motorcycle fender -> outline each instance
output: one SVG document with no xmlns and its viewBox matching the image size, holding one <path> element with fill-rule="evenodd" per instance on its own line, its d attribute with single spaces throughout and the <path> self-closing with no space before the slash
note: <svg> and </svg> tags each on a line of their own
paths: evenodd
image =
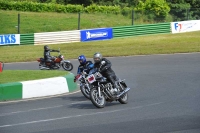
<svg viewBox="0 0 200 133">
<path fill-rule="evenodd" d="M 120 83 L 125 87 L 127 87 L 126 83 L 123 81 L 121 82 Z"/>
</svg>

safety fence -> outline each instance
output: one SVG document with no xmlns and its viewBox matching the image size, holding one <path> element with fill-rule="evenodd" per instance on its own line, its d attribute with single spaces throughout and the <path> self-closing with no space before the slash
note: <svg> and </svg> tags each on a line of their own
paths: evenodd
<svg viewBox="0 0 200 133">
<path fill-rule="evenodd" d="M 200 30 L 200 20 L 191 20 L 189 21 L 185 21 L 166 23 L 150 24 L 142 25 L 120 26 L 121 27 L 105 28 L 90 29 L 80 30 L 69 31 L 51 32 L 35 33 L 31 34 L 12 34 L 0 35 L 0 46 L 3 45 L 38 45 L 55 44 L 68 43 L 77 42 L 81 42 L 99 40 L 103 40 L 121 37 L 135 36 L 144 35 L 156 34 L 175 33 L 180 33 L 185 32 L 196 31 Z"/>
</svg>

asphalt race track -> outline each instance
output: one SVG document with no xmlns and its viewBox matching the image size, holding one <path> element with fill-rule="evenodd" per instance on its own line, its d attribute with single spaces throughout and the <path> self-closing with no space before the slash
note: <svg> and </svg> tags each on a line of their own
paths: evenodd
<svg viewBox="0 0 200 133">
<path fill-rule="evenodd" d="M 82 95 L 80 91 L 73 94 L 42 99 L 5 103 L 0 103 L 0 133 L 200 133 L 200 53 L 193 53 L 191 54 L 154 55 L 146 56 L 120 57 L 114 58 L 109 58 L 118 77 L 125 79 L 127 84 L 131 89 L 129 92 L 129 100 L 128 104 L 123 105 L 118 102 L 107 103 L 105 108 L 101 109 L 97 109 L 93 104 Z M 19 69 L 29 69 L 33 70 L 38 69 L 38 62 L 31 62 L 29 63 L 25 63 L 5 64 L 4 70 Z M 71 60 L 74 66 L 72 73 L 76 73 L 78 62 L 77 60 Z"/>
</svg>

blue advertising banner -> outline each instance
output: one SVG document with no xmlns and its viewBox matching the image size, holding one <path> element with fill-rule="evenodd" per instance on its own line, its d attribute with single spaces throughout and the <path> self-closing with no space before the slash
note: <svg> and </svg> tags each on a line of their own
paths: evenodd
<svg viewBox="0 0 200 133">
<path fill-rule="evenodd" d="M 113 37 L 113 32 L 112 28 L 98 28 L 100 29 L 95 29 L 81 30 L 81 40 L 82 42 L 87 41 L 102 40 L 108 39 L 112 39 Z"/>
</svg>

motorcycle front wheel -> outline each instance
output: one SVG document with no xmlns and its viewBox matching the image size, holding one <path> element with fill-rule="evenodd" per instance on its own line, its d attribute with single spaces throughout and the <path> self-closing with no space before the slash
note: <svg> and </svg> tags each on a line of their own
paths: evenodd
<svg viewBox="0 0 200 133">
<path fill-rule="evenodd" d="M 128 102 L 128 93 L 123 94 L 121 97 L 120 97 L 118 101 L 122 104 L 127 104 Z M 123 90 L 127 89 L 126 88 L 123 84 L 121 89 Z"/>
<path fill-rule="evenodd" d="M 89 90 L 85 88 L 85 85 L 81 85 L 83 86 L 80 86 L 80 89 L 83 95 L 88 99 L 90 99 L 90 94 Z"/>
<path fill-rule="evenodd" d="M 73 67 L 72 63 L 68 62 L 66 62 L 62 64 L 63 69 L 67 71 L 71 71 L 73 68 Z"/>
<path fill-rule="evenodd" d="M 90 98 L 94 106 L 96 106 L 98 108 L 104 108 L 105 107 L 106 101 L 104 95 L 100 96 L 99 95 L 98 90 L 96 88 L 92 88 L 94 89 L 91 89 L 90 94 Z"/>
</svg>

